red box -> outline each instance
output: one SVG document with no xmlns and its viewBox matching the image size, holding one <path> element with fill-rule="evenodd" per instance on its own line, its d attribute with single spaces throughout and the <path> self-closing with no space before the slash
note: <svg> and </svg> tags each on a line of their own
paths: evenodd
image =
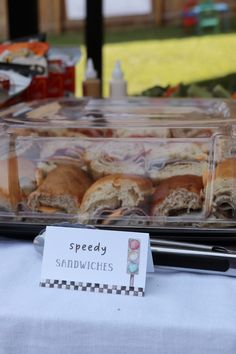
<svg viewBox="0 0 236 354">
<path fill-rule="evenodd" d="M 64 73 L 58 73 L 50 72 L 48 76 L 47 95 L 47 97 L 51 98 L 62 97 L 64 96 Z"/>
<path fill-rule="evenodd" d="M 68 66 L 65 68 L 64 83 L 64 89 L 65 93 L 69 92 L 70 93 L 75 93 L 75 66 Z"/>
<path fill-rule="evenodd" d="M 34 76 L 30 85 L 26 91 L 26 100 L 28 101 L 42 99 L 47 98 L 47 77 L 45 76 Z"/>
<path fill-rule="evenodd" d="M 49 60 L 48 63 L 48 78 L 47 93 L 47 97 L 51 98 L 62 97 L 64 96 L 64 78 L 65 72 L 63 64 L 61 60 L 53 59 L 55 60 Z"/>
</svg>

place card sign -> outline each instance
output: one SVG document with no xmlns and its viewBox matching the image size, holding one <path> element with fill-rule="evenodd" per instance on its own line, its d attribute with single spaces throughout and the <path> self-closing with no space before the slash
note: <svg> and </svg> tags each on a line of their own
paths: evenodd
<svg viewBox="0 0 236 354">
<path fill-rule="evenodd" d="M 102 230 L 71 228 L 67 228 L 50 226 L 46 228 L 44 250 L 40 286 L 48 288 L 57 288 L 95 292 L 114 294 L 119 294 L 139 296 L 144 296 L 146 278 L 147 264 L 147 257 L 150 256 L 149 235 L 144 233 L 126 232 Z"/>
</svg>

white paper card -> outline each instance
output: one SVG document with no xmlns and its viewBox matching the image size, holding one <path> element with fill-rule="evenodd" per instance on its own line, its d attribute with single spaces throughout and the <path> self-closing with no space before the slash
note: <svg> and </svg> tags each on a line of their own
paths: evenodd
<svg viewBox="0 0 236 354">
<path fill-rule="evenodd" d="M 144 233 L 126 232 L 102 230 L 71 228 L 67 228 L 50 226 L 46 228 L 44 250 L 40 285 L 44 287 L 59 288 L 95 292 L 143 296 L 145 288 L 149 242 L 149 235 Z"/>
</svg>

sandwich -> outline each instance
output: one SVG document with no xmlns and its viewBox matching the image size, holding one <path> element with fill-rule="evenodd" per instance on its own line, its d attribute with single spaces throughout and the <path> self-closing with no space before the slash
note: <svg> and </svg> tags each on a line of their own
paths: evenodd
<svg viewBox="0 0 236 354">
<path fill-rule="evenodd" d="M 121 208 L 127 212 L 136 208 L 143 208 L 147 207 L 152 190 L 152 184 L 150 180 L 136 175 L 124 174 L 114 174 L 102 178 L 97 181 L 88 189 L 83 198 L 80 208 L 80 218 L 82 222 L 88 222 L 105 219 L 114 212 Z M 121 209 L 117 212 L 122 216 Z"/>
<path fill-rule="evenodd" d="M 84 158 L 92 175 L 95 180 L 111 174 L 121 173 L 126 174 L 145 175 L 145 152 L 142 143 L 133 142 L 109 141 L 105 141 L 103 142 L 98 142 L 87 149 L 85 153 Z"/>
<path fill-rule="evenodd" d="M 213 213 L 217 218 L 230 219 L 236 219 L 236 158 L 229 158 L 218 163 L 215 170 L 215 174 L 212 180 L 213 202 Z"/>
<path fill-rule="evenodd" d="M 173 142 L 165 143 L 152 143 L 154 144 L 149 143 L 145 144 L 146 155 L 146 168 L 147 174 L 152 180 L 156 184 L 164 180 L 173 176 L 193 175 L 198 176 L 202 176 L 204 172 L 208 166 L 208 148 L 207 144 L 190 143 L 182 142 L 177 142 Z"/>
<path fill-rule="evenodd" d="M 79 168 L 73 164 L 59 164 L 45 175 L 45 177 L 38 180 L 39 187 L 28 196 L 28 205 L 31 210 L 44 212 L 46 213 L 63 212 L 72 214 L 77 212 L 84 194 L 91 184 L 90 178 Z"/>
<path fill-rule="evenodd" d="M 85 161 L 84 156 L 86 150 L 91 144 L 91 142 L 86 140 L 65 139 L 57 139 L 49 141 L 43 141 L 40 147 L 40 161 L 44 161 L 48 163 L 50 162 L 55 163 L 74 163 L 79 167 L 85 170 L 87 169 L 87 165 Z"/>
<path fill-rule="evenodd" d="M 184 175 L 182 176 L 173 176 L 162 181 L 156 188 L 153 195 L 151 206 L 151 214 L 153 217 L 164 216 L 176 216 L 185 213 L 189 213 L 192 211 L 200 211 L 203 206 L 203 185 L 202 178 L 198 176 L 192 175 Z"/>
</svg>

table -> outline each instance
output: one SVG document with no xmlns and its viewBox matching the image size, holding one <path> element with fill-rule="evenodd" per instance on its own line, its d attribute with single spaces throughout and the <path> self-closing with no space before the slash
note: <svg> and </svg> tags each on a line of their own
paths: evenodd
<svg viewBox="0 0 236 354">
<path fill-rule="evenodd" d="M 38 286 L 40 277 L 41 257 L 34 249 L 31 243 L 10 241 L 0 241 L 0 354 L 66 354 L 84 353 L 113 354 L 123 353 L 148 354 L 154 353 L 163 354 L 181 354 L 185 353 L 198 354 L 222 353 L 235 354 L 236 350 L 236 278 L 194 274 L 174 271 L 159 270 L 156 274 L 148 275 L 145 298 L 89 293 L 57 289 L 45 289 Z"/>
</svg>

